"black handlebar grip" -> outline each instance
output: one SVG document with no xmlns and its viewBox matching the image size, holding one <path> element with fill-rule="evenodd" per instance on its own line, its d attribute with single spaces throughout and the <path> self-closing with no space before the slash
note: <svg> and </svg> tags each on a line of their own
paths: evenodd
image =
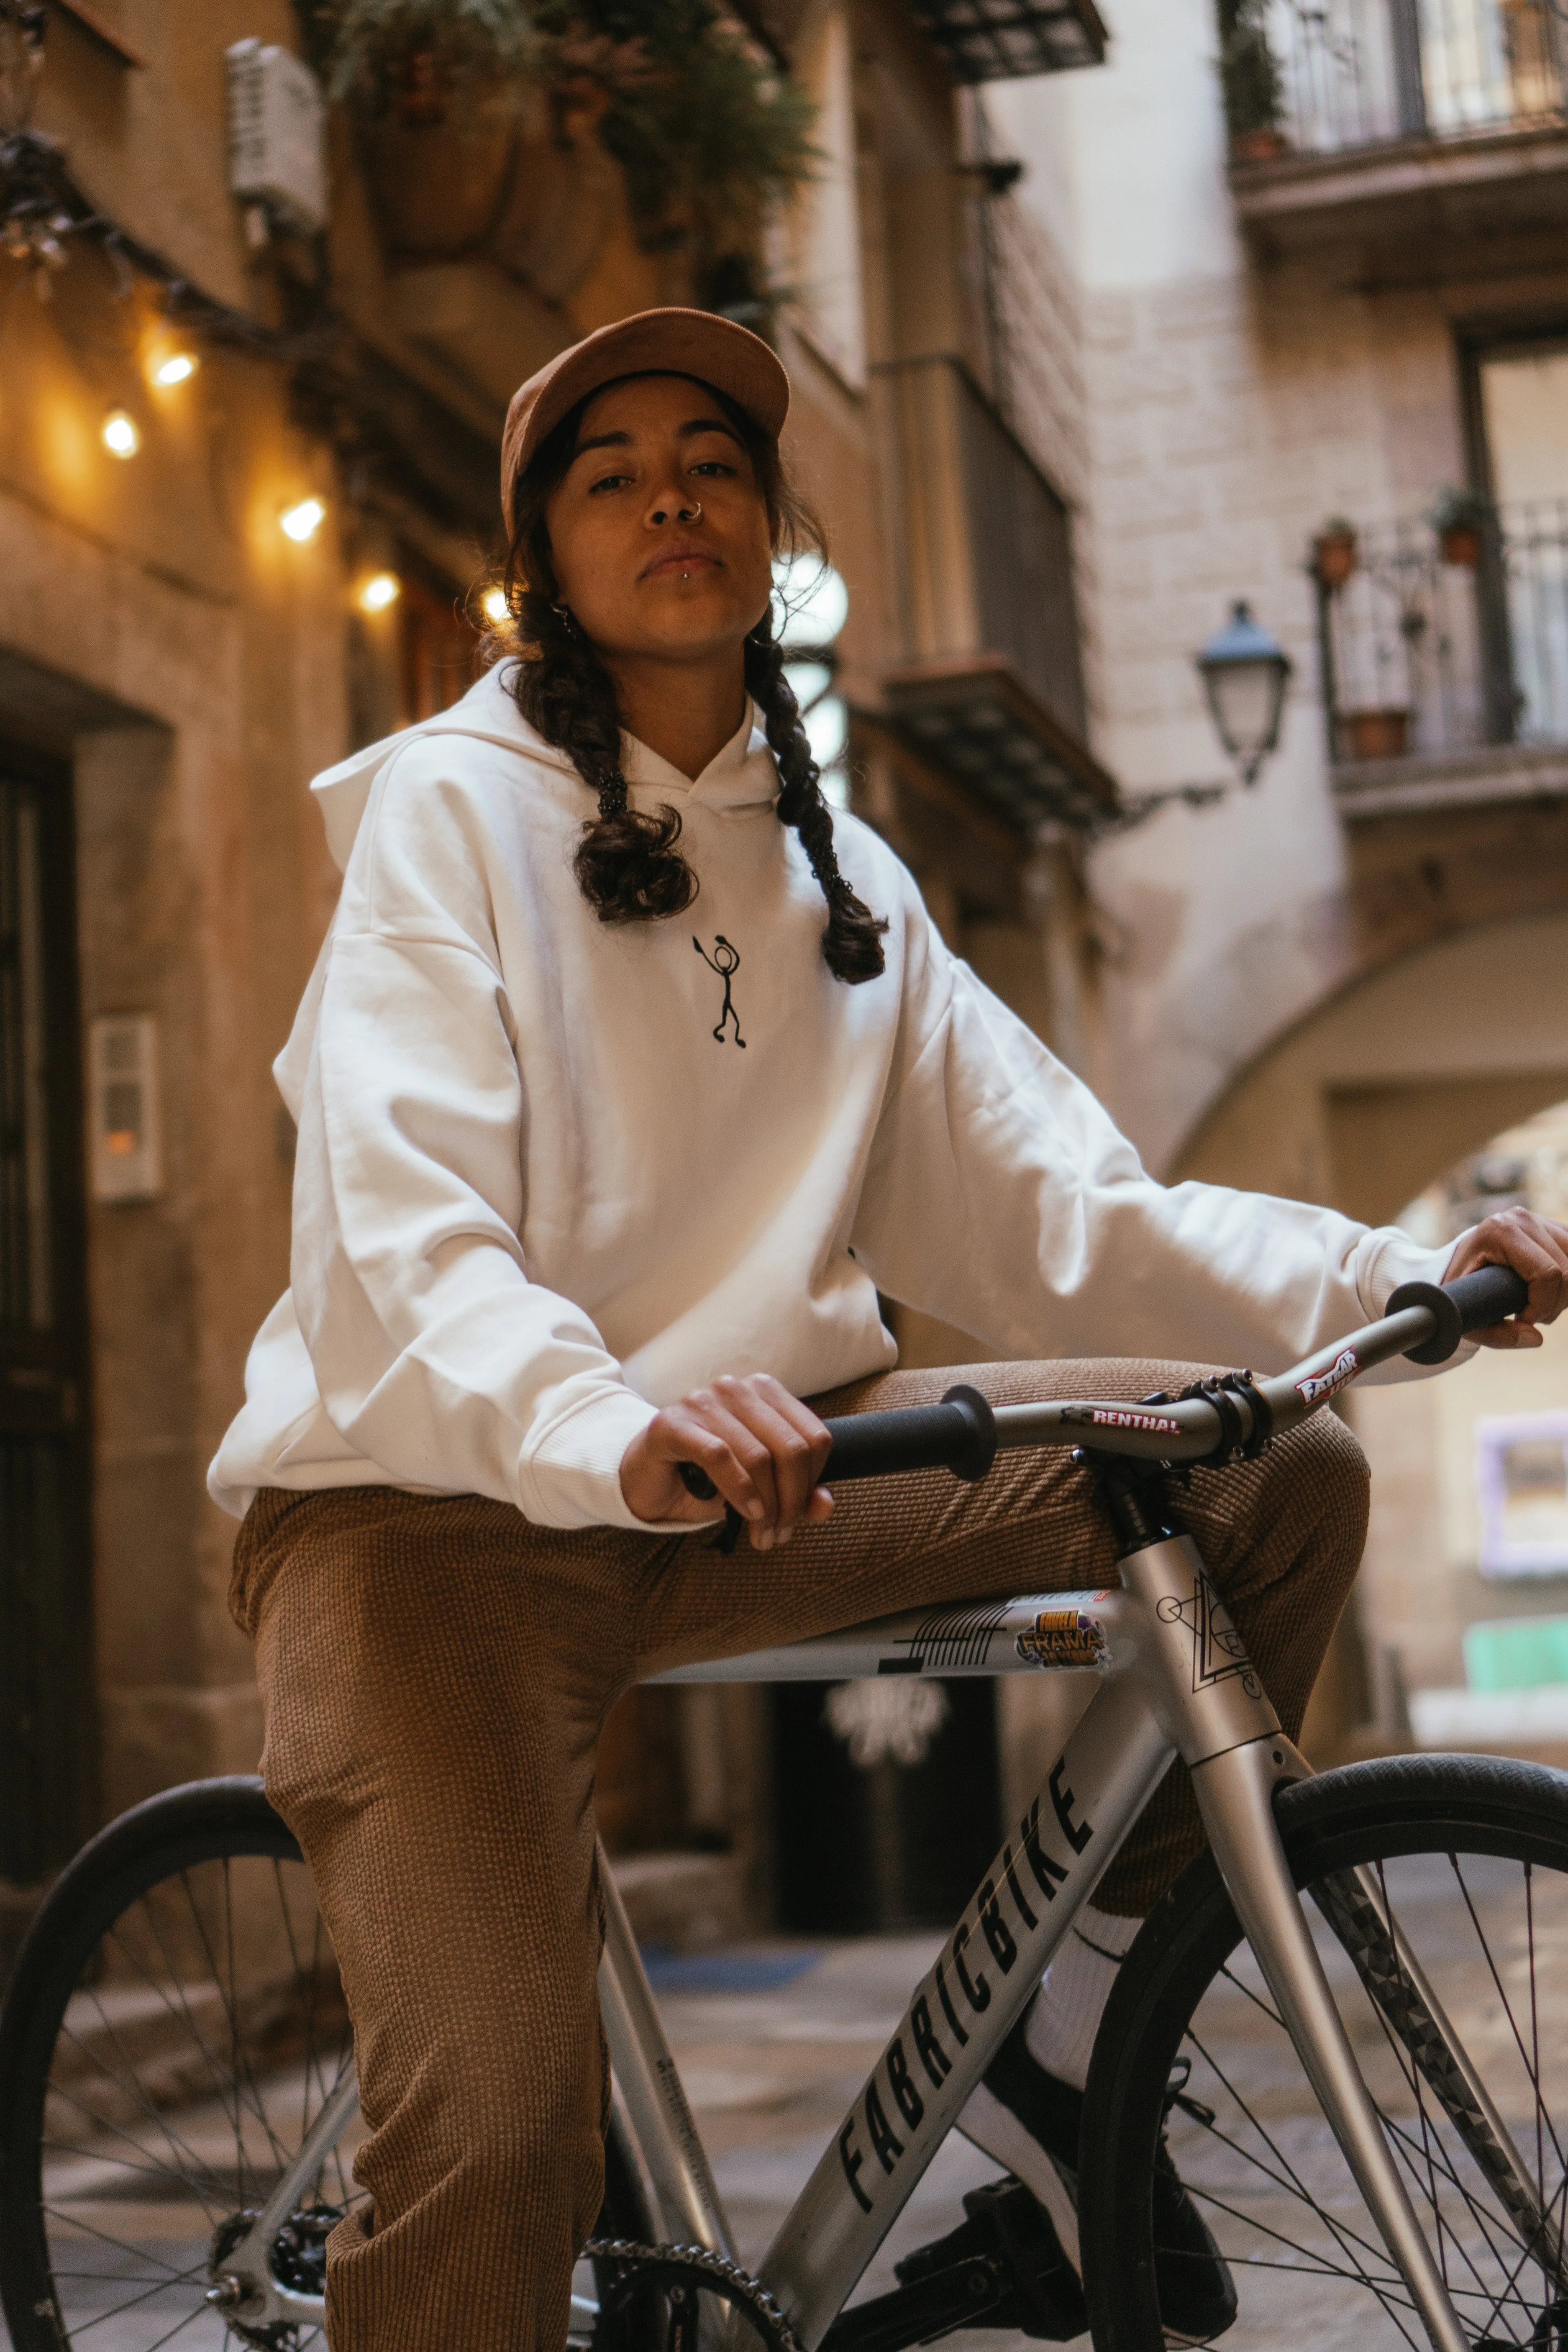
<svg viewBox="0 0 1568 2352">
<path fill-rule="evenodd" d="M 976 1481 L 991 1468 L 996 1448 L 996 1425 L 989 1401 L 976 1389 L 961 1384 L 947 1391 L 942 1403 L 839 1417 L 825 1423 L 833 1441 L 821 1482 L 900 1473 L 927 1467 L 945 1467 L 961 1479 Z M 681 1463 L 677 1469 L 689 1492 L 701 1500 L 712 1499 L 718 1492 L 705 1472 L 694 1464 Z"/>
<path fill-rule="evenodd" d="M 1437 1325 L 1432 1338 L 1420 1347 L 1405 1351 L 1408 1360 L 1420 1364 L 1437 1364 L 1452 1357 L 1466 1334 L 1489 1328 L 1521 1311 L 1528 1303 L 1528 1285 L 1512 1268 L 1488 1264 L 1449 1284 L 1439 1286 L 1415 1281 L 1400 1286 L 1390 1297 L 1384 1312 L 1394 1314 L 1416 1306 L 1431 1310 Z"/>
<path fill-rule="evenodd" d="M 834 1444 L 821 1476 L 825 1483 L 942 1466 L 964 1481 L 977 1480 L 990 1469 L 996 1448 L 996 1428 L 990 1402 L 977 1389 L 961 1385 L 949 1390 L 940 1404 L 868 1412 L 827 1421 Z"/>
</svg>

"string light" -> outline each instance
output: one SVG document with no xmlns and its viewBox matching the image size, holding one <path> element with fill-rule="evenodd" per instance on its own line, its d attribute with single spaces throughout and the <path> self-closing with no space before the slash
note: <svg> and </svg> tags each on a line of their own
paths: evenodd
<svg viewBox="0 0 1568 2352">
<path fill-rule="evenodd" d="M 402 583 L 394 572 L 384 571 L 372 575 L 361 588 L 358 600 L 362 610 L 368 614 L 381 613 L 395 603 L 402 592 Z"/>
<path fill-rule="evenodd" d="M 104 446 L 119 459 L 125 460 L 134 457 L 141 446 L 141 435 L 132 418 L 124 410 L 113 410 L 106 416 L 101 427 L 101 437 Z"/>
<path fill-rule="evenodd" d="M 283 511 L 279 518 L 280 528 L 290 540 L 301 544 L 308 542 L 315 534 L 325 517 L 326 510 L 323 501 L 311 495 Z"/>
<path fill-rule="evenodd" d="M 182 350 L 170 354 L 153 370 L 153 381 L 160 386 L 174 387 L 186 381 L 195 374 L 199 365 L 198 358 L 194 352 Z"/>
<path fill-rule="evenodd" d="M 481 608 L 488 622 L 494 626 L 499 626 L 507 619 L 509 610 L 504 592 L 500 586 L 491 586 L 482 596 Z"/>
</svg>

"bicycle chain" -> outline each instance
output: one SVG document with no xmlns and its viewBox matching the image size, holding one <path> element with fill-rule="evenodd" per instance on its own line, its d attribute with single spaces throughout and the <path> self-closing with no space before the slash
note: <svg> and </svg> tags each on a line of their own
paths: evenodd
<svg viewBox="0 0 1568 2352">
<path fill-rule="evenodd" d="M 654 2245 L 622 2239 L 590 2241 L 582 2251 L 589 2260 L 619 2264 L 626 2269 L 656 2267 L 668 2271 L 697 2273 L 700 2279 L 715 2283 L 731 2298 L 747 2305 L 773 2352 L 803 2352 L 787 2316 L 763 2284 L 732 2260 L 696 2245 Z"/>
</svg>

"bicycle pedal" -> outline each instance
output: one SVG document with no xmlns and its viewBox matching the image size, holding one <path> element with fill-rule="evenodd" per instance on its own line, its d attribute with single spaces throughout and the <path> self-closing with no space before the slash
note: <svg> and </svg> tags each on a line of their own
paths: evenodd
<svg viewBox="0 0 1568 2352">
<path fill-rule="evenodd" d="M 1008 2329 L 1044 2340 L 1067 2342 L 1087 2332 L 1088 2316 L 1079 2276 L 1061 2244 L 1051 2218 L 1023 2182 L 1009 2175 L 964 2195 L 965 2221 L 943 2238 L 920 2249 L 894 2265 L 896 2277 L 907 2287 L 922 2284 L 967 2262 L 987 2261 L 998 2265 L 1010 2285 L 996 2305 L 965 2321 L 968 2326 Z"/>
</svg>

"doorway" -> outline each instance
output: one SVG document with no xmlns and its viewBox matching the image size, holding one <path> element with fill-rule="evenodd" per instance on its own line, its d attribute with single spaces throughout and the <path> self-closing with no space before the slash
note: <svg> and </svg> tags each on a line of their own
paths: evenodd
<svg viewBox="0 0 1568 2352">
<path fill-rule="evenodd" d="M 1473 467 L 1477 484 L 1495 510 L 1497 528 L 1488 551 L 1481 587 L 1489 607 L 1494 686 L 1491 731 L 1498 740 L 1542 744 L 1568 742 L 1568 334 L 1559 331 L 1478 347 L 1471 354 L 1470 400 Z"/>
<path fill-rule="evenodd" d="M 89 1826 L 93 1786 L 90 1507 L 86 1284 L 71 779 L 69 769 L 0 742 L 0 1880 L 20 1888 L 37 1885 L 68 1858 Z"/>
</svg>

